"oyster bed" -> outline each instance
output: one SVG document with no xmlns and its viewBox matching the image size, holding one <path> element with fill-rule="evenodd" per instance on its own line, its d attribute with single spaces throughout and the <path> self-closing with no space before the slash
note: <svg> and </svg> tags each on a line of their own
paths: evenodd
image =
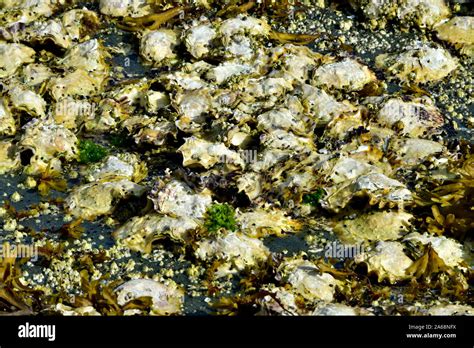
<svg viewBox="0 0 474 348">
<path fill-rule="evenodd" d="M 26 1 L 8 1 L 0 6 L 0 78 L 2 83 L 0 110 L 0 244 L 33 246 L 36 257 L 0 257 L 0 310 L 5 313 L 84 315 L 256 314 L 263 315 L 408 315 L 472 314 L 472 254 L 474 163 L 472 153 L 474 20 L 472 10 L 464 5 L 435 0 L 389 2 L 353 0 L 350 5 L 335 1 L 305 1 L 296 5 L 241 3 L 226 7 L 217 2 L 143 1 L 53 2 L 37 0 L 33 11 Z M 357 251 L 352 254 L 337 254 L 342 247 Z"/>
</svg>

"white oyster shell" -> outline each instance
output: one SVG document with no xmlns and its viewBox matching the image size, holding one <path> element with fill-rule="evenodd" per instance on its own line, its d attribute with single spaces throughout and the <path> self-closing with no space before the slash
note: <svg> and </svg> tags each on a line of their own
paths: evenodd
<svg viewBox="0 0 474 348">
<path fill-rule="evenodd" d="M 176 218 L 157 214 L 150 214 L 140 217 L 134 217 L 116 230 L 113 234 L 113 238 L 120 241 L 134 251 L 146 252 L 150 241 L 157 239 L 168 237 L 174 241 L 181 242 L 185 242 L 189 240 L 189 232 L 198 227 L 197 222 L 193 219 L 185 217 L 180 217 Z"/>
<path fill-rule="evenodd" d="M 114 17 L 139 17 L 147 15 L 152 13 L 152 8 L 147 0 L 100 0 L 100 13 Z"/>
<path fill-rule="evenodd" d="M 16 150 L 16 148 L 11 141 L 0 141 L 0 174 L 4 174 L 13 170 L 20 166 L 20 159 L 19 154 Z"/>
<path fill-rule="evenodd" d="M 434 236 L 427 233 L 422 234 L 414 232 L 406 236 L 403 240 L 405 242 L 417 242 L 423 245 L 431 244 L 431 245 L 434 250 L 447 266 L 452 267 L 457 267 L 465 268 L 462 264 L 466 262 L 464 260 L 465 256 L 462 244 L 453 239 L 442 236 Z"/>
<path fill-rule="evenodd" d="M 208 169 L 219 163 L 228 165 L 229 166 L 244 168 L 246 164 L 238 153 L 227 148 L 224 144 L 218 143 L 214 143 L 203 140 L 196 137 L 192 137 L 185 139 L 185 142 L 178 150 L 183 156 L 183 166 L 192 166 L 198 164 L 204 168 Z"/>
<path fill-rule="evenodd" d="M 0 98 L 0 136 L 10 136 L 15 135 L 17 129 L 16 122 L 16 121 L 11 112 L 10 109 L 7 104 L 7 100 L 4 98 Z"/>
<path fill-rule="evenodd" d="M 139 161 L 138 155 L 126 153 L 115 155 L 109 155 L 100 163 L 89 166 L 86 175 L 87 180 L 91 182 L 94 181 L 115 179 L 119 178 L 123 179 L 127 179 L 138 183 L 146 174 L 146 165 Z"/>
<path fill-rule="evenodd" d="M 34 153 L 27 171 L 31 174 L 37 174 L 41 173 L 45 170 L 52 160 L 57 160 L 57 157 L 62 157 L 69 161 L 76 158 L 78 151 L 77 145 L 78 141 L 76 135 L 64 127 L 50 122 L 45 122 L 34 119 L 25 126 L 25 130 L 18 144 L 21 150 L 29 149 Z"/>
<path fill-rule="evenodd" d="M 66 211 L 75 217 L 87 220 L 92 220 L 98 216 L 105 215 L 112 213 L 115 207 L 115 203 L 119 200 L 131 196 L 140 196 L 145 193 L 145 188 L 128 180 L 124 179 L 110 182 L 96 182 L 79 186 L 75 188 L 66 199 L 65 204 Z"/>
<path fill-rule="evenodd" d="M 239 232 L 232 232 L 223 236 L 219 236 L 215 239 L 204 240 L 197 243 L 196 256 L 200 259 L 209 261 L 215 259 L 225 262 L 219 266 L 216 272 L 216 277 L 219 278 L 241 271 L 247 268 L 251 268 L 256 266 L 260 263 L 266 261 L 270 253 L 266 246 L 260 240 L 249 237 Z"/>
<path fill-rule="evenodd" d="M 154 65 L 159 65 L 165 61 L 168 61 L 176 57 L 174 50 L 179 42 L 178 36 L 175 31 L 166 29 L 158 29 L 160 30 L 151 31 L 144 34 L 140 41 L 140 54 L 145 60 Z"/>
<path fill-rule="evenodd" d="M 184 301 L 184 291 L 180 288 L 172 280 L 165 283 L 161 283 L 150 279 L 133 279 L 121 285 L 114 290 L 117 295 L 117 301 L 120 306 L 122 306 L 135 299 L 142 297 L 152 297 L 152 306 L 150 314 L 157 315 L 164 315 L 181 314 Z"/>
<path fill-rule="evenodd" d="M 44 99 L 38 94 L 30 90 L 26 89 L 20 85 L 14 85 L 9 91 L 10 101 L 13 109 L 25 112 L 33 116 L 44 117 L 46 109 L 46 103 Z"/>
<path fill-rule="evenodd" d="M 385 69 L 390 74 L 395 76 L 401 80 L 411 82 L 420 83 L 424 83 L 441 80 L 447 76 L 458 67 L 457 59 L 452 57 L 448 51 L 441 47 L 432 47 L 428 45 L 419 45 L 418 47 L 410 48 L 400 53 L 392 54 L 383 54 L 376 57 L 376 63 L 377 67 Z"/>
<path fill-rule="evenodd" d="M 193 27 L 185 34 L 185 40 L 184 40 L 186 47 L 193 57 L 198 59 L 208 54 L 211 46 L 212 40 L 216 38 L 217 32 L 211 24 L 201 24 Z"/>
<path fill-rule="evenodd" d="M 8 43 L 0 42 L 0 78 L 4 78 L 13 75 L 20 66 L 26 63 L 30 63 L 34 61 L 35 51 L 31 48 L 22 44 L 12 43 Z"/>
<path fill-rule="evenodd" d="M 474 309 L 473 307 L 468 305 L 448 304 L 442 304 L 440 305 L 436 305 L 431 307 L 427 312 L 429 315 L 436 316 L 444 316 L 465 315 L 474 315 Z"/>
<path fill-rule="evenodd" d="M 400 122 L 404 125 L 400 132 L 408 135 L 412 137 L 417 137 L 426 136 L 438 132 L 440 128 L 444 123 L 444 119 L 439 110 L 435 107 L 430 99 L 425 98 L 421 98 L 406 102 L 398 98 L 392 98 L 385 102 L 383 106 L 379 111 L 377 115 L 377 122 L 383 126 L 392 127 L 395 123 Z"/>
<path fill-rule="evenodd" d="M 340 303 L 328 303 L 321 302 L 317 306 L 311 315 L 318 316 L 349 316 L 370 315 L 374 314 L 363 308 L 357 307 L 353 307 Z"/>
<path fill-rule="evenodd" d="M 313 77 L 313 84 L 317 86 L 324 86 L 328 88 L 345 89 L 351 91 L 357 91 L 363 88 L 367 84 L 376 80 L 375 74 L 367 67 L 352 59 L 347 58 L 342 61 L 323 65 L 315 70 Z"/>
<path fill-rule="evenodd" d="M 295 293 L 302 296 L 305 299 L 309 301 L 315 301 L 319 300 L 327 302 L 333 301 L 336 288 L 341 283 L 328 273 L 320 273 L 319 269 L 310 261 L 298 259 L 285 262 L 279 266 L 278 271 L 283 281 L 291 285 Z"/>
<path fill-rule="evenodd" d="M 403 244 L 393 241 L 380 241 L 373 250 L 362 253 L 355 256 L 355 261 L 359 263 L 363 262 L 367 265 L 369 273 L 373 272 L 377 274 L 379 282 L 385 279 L 392 283 L 408 278 L 406 272 L 413 262 L 403 251 Z"/>
<path fill-rule="evenodd" d="M 401 234 L 406 233 L 410 225 L 410 221 L 413 217 L 412 214 L 401 211 L 380 211 L 366 214 L 359 216 L 354 219 L 345 219 L 336 223 L 334 230 L 339 236 L 342 241 L 348 243 L 356 243 L 368 240 L 373 241 L 378 241 L 395 240 L 400 238 Z"/>
<path fill-rule="evenodd" d="M 156 210 L 162 213 L 172 215 L 172 216 L 194 218 L 198 219 L 203 218 L 208 206 L 212 203 L 212 198 L 209 190 L 205 190 L 199 193 L 194 193 L 192 189 L 184 183 L 176 180 L 172 180 L 157 191 L 152 193 L 150 197 L 154 203 Z"/>
</svg>

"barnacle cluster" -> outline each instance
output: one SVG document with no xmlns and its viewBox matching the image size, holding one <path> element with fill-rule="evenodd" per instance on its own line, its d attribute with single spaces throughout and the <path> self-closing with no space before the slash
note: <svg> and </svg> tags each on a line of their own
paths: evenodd
<svg viewBox="0 0 474 348">
<path fill-rule="evenodd" d="M 369 19 L 373 31 L 392 25 L 426 32 L 440 39 L 435 43 L 421 38 L 394 52 L 379 52 L 372 61 L 343 48 L 331 51 L 321 48 L 328 35 L 315 29 L 303 33 L 283 32 L 278 25 L 325 7 L 330 1 L 273 2 L 231 1 L 224 6 L 217 1 L 127 1 L 101 0 L 87 5 L 78 1 L 4 1 L 0 6 L 0 175 L 17 174 L 19 186 L 41 198 L 19 210 L 7 199 L 0 209 L 1 241 L 26 242 L 38 248 L 39 265 L 20 257 L 0 259 L 0 310 L 81 315 L 169 315 L 186 313 L 186 296 L 201 298 L 205 308 L 226 315 L 250 310 L 253 314 L 298 315 L 368 315 L 387 314 L 474 313 L 467 303 L 472 294 L 468 282 L 472 277 L 472 252 L 474 168 L 471 143 L 454 143 L 446 137 L 453 121 L 427 89 L 456 75 L 466 61 L 472 63 L 473 17 L 459 16 L 444 0 L 402 1 L 353 0 L 347 10 Z M 42 222 L 61 216 L 61 225 L 37 231 L 25 223 L 32 217 Z M 405 303 L 393 303 L 393 289 L 402 287 Z M 111 38 L 122 35 L 128 39 L 117 44 Z M 330 10 L 337 11 L 341 4 L 335 1 Z M 139 67 L 134 73 L 130 56 Z M 10 200 L 20 202 L 18 192 Z M 274 246 L 284 242 L 283 251 Z M 438 293 L 442 301 L 431 300 Z"/>
</svg>

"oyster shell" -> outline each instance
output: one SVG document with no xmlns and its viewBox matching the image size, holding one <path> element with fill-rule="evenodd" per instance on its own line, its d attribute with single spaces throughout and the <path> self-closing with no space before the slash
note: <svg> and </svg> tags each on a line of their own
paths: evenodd
<svg viewBox="0 0 474 348">
<path fill-rule="evenodd" d="M 100 316 L 101 314 L 92 306 L 86 306 L 78 307 L 76 308 L 65 305 L 61 303 L 58 303 L 54 308 L 55 311 L 64 316 Z"/>
<path fill-rule="evenodd" d="M 169 62 L 176 57 L 174 50 L 180 41 L 177 34 L 175 31 L 166 29 L 161 29 L 159 30 L 151 31 L 144 34 L 140 41 L 140 55 L 149 63 L 158 66 L 165 62 Z"/>
<path fill-rule="evenodd" d="M 321 200 L 321 205 L 326 209 L 337 212 L 346 207 L 354 197 L 368 196 L 370 204 L 378 204 L 380 208 L 387 204 L 390 206 L 401 206 L 412 202 L 412 194 L 403 184 L 380 173 L 372 173 L 360 176 L 356 179 L 341 183 L 341 184 L 326 188 L 327 196 Z"/>
<path fill-rule="evenodd" d="M 140 217 L 135 217 L 128 221 L 123 225 L 113 232 L 113 237 L 134 251 L 148 252 L 152 241 L 157 239 L 168 238 L 176 242 L 184 243 L 190 240 L 189 232 L 197 228 L 198 226 L 197 222 L 193 219 L 185 217 L 180 217 L 176 218 L 158 214 L 150 214 Z"/>
<path fill-rule="evenodd" d="M 124 283 L 115 289 L 114 291 L 117 295 L 117 303 L 121 306 L 123 306 L 129 302 L 141 297 L 151 297 L 152 303 L 150 314 L 155 315 L 166 315 L 181 314 L 184 301 L 184 292 L 174 281 L 168 281 L 165 283 L 158 282 L 150 279 L 135 279 Z"/>
<path fill-rule="evenodd" d="M 321 273 L 314 263 L 309 261 L 300 259 L 292 260 L 286 261 L 279 266 L 278 271 L 283 282 L 285 282 L 290 285 L 295 293 L 301 296 L 308 301 L 315 301 L 319 300 L 327 302 L 333 302 L 336 287 L 341 285 L 340 281 L 336 280 L 333 276 L 327 273 Z"/>
<path fill-rule="evenodd" d="M 18 68 L 24 64 L 34 62 L 35 51 L 31 48 L 22 44 L 0 42 L 0 78 L 4 78 L 8 77 L 12 75 L 16 72 Z M 13 56 L 16 59 L 12 59 Z"/>
<path fill-rule="evenodd" d="M 316 316 L 350 316 L 375 315 L 364 308 L 357 307 L 353 307 L 340 303 L 319 303 L 311 315 Z"/>
<path fill-rule="evenodd" d="M 78 69 L 72 72 L 66 73 L 61 77 L 57 77 L 53 78 L 48 81 L 48 88 L 53 98 L 58 101 L 68 96 L 77 97 L 86 97 L 95 95 L 99 93 L 105 80 L 105 75 L 101 72 L 93 73 L 80 69 Z"/>
<path fill-rule="evenodd" d="M 424 44 L 419 44 L 400 53 L 390 54 L 382 54 L 376 57 L 376 66 L 387 71 L 390 75 L 394 75 L 402 81 L 418 83 L 424 83 L 441 80 L 447 76 L 458 67 L 458 62 L 456 58 L 453 58 L 449 52 L 441 47 L 431 46 Z"/>
<path fill-rule="evenodd" d="M 329 89 L 333 88 L 338 89 L 344 89 L 350 91 L 357 91 L 362 89 L 367 84 L 376 81 L 376 76 L 367 66 L 363 65 L 355 60 L 347 58 L 339 62 L 336 62 L 323 65 L 316 69 L 314 73 L 312 83 L 316 86 L 323 86 Z"/>
<path fill-rule="evenodd" d="M 411 224 L 410 221 L 413 217 L 412 214 L 401 211 L 384 211 L 380 212 L 377 212 L 365 214 L 354 219 L 345 219 L 338 222 L 334 225 L 334 230 L 343 242 L 348 243 L 358 243 L 364 241 L 380 241 L 395 240 L 399 239 L 403 232 L 407 232 Z"/>
<path fill-rule="evenodd" d="M 90 72 L 106 72 L 107 66 L 105 60 L 108 56 L 105 50 L 98 39 L 92 39 L 78 44 L 71 47 L 60 62 L 60 65 L 68 69 L 79 69 Z"/>
<path fill-rule="evenodd" d="M 396 157 L 396 160 L 401 162 L 404 167 L 418 164 L 429 158 L 438 154 L 442 153 L 445 149 L 443 145 L 433 141 L 422 139 L 418 139 L 398 139 L 390 143 L 390 149 Z"/>
<path fill-rule="evenodd" d="M 381 241 L 376 244 L 374 249 L 355 256 L 355 261 L 358 263 L 365 263 L 368 268 L 368 272 L 377 274 L 379 282 L 386 279 L 392 284 L 398 281 L 400 281 L 409 277 L 406 272 L 408 268 L 412 265 L 413 261 L 404 253 L 402 244 L 394 241 Z"/>
<path fill-rule="evenodd" d="M 225 164 L 230 168 L 236 168 L 237 166 L 244 169 L 245 163 L 238 153 L 228 149 L 224 144 L 213 143 L 194 137 L 189 138 L 185 139 L 185 143 L 177 150 L 183 155 L 183 166 L 191 166 L 199 164 L 201 166 L 208 169 L 219 163 Z"/>
<path fill-rule="evenodd" d="M 35 119 L 25 125 L 25 130 L 18 144 L 21 151 L 29 150 L 33 153 L 26 171 L 30 174 L 39 174 L 45 171 L 48 166 L 55 168 L 60 165 L 59 157 L 70 161 L 76 158 L 78 151 L 77 145 L 78 141 L 76 135 L 64 127 L 51 122 L 45 122 Z"/>
<path fill-rule="evenodd" d="M 286 216 L 284 212 L 275 210 L 273 211 L 268 211 L 263 209 L 260 209 L 238 214 L 236 219 L 241 231 L 250 236 L 255 237 L 264 237 L 272 234 L 281 235 L 286 232 L 290 233 L 298 231 L 301 227 L 300 223 Z"/>
<path fill-rule="evenodd" d="M 114 17 L 141 17 L 152 13 L 152 8 L 147 0 L 100 0 L 99 8 L 101 13 L 107 15 Z"/>
<path fill-rule="evenodd" d="M 15 144 L 14 146 L 11 141 L 0 141 L 0 174 L 4 174 L 16 169 L 20 166 L 20 158 L 19 154 L 16 150 Z"/>
<path fill-rule="evenodd" d="M 32 116 L 43 117 L 45 116 L 46 108 L 46 102 L 41 96 L 34 92 L 28 89 L 26 89 L 21 85 L 14 85 L 10 87 L 9 92 L 10 102 L 12 106 L 12 109 L 19 111 L 24 111 Z"/>
<path fill-rule="evenodd" d="M 0 136 L 10 136 L 15 135 L 15 134 L 17 130 L 16 121 L 11 112 L 7 102 L 6 98 L 2 97 L 1 99 L 0 97 Z"/>
<path fill-rule="evenodd" d="M 137 183 L 147 176 L 147 171 L 146 164 L 140 161 L 137 155 L 128 153 L 122 153 L 120 154 L 107 156 L 101 163 L 89 166 L 85 175 L 86 179 L 91 182 L 95 181 L 115 179 L 126 179 Z"/>
<path fill-rule="evenodd" d="M 457 16 L 452 18 L 448 21 L 440 25 L 435 28 L 437 32 L 438 38 L 449 43 L 461 48 L 461 52 L 469 56 L 474 57 L 474 17 L 470 16 Z"/>
<path fill-rule="evenodd" d="M 67 97 L 53 104 L 53 106 L 51 111 L 53 119 L 58 125 L 62 125 L 67 128 L 71 130 L 75 130 L 81 127 L 85 122 L 94 117 L 95 106 L 96 105 L 86 100 L 75 99 L 71 97 Z"/>
<path fill-rule="evenodd" d="M 184 183 L 176 180 L 172 180 L 163 186 L 155 188 L 149 197 L 153 202 L 156 210 L 164 214 L 168 214 L 172 216 L 194 218 L 198 219 L 203 218 L 208 206 L 212 203 L 212 199 L 210 191 L 206 189 L 199 193 L 194 193 L 192 189 Z"/>
<path fill-rule="evenodd" d="M 414 232 L 404 237 L 403 241 L 406 242 L 417 243 L 422 245 L 426 245 L 430 244 L 434 250 L 447 266 L 452 267 L 457 267 L 466 268 L 461 265 L 465 263 L 464 259 L 465 257 L 462 245 L 455 240 L 442 236 L 439 237 L 430 235 L 427 233 L 422 234 Z"/>
<path fill-rule="evenodd" d="M 403 125 L 400 132 L 415 138 L 425 136 L 438 132 L 444 123 L 444 118 L 429 98 L 417 98 L 410 101 L 406 102 L 398 98 L 392 98 L 385 102 L 377 115 L 376 121 L 381 125 L 388 127 L 393 127 L 397 122 Z"/>
<path fill-rule="evenodd" d="M 429 315 L 436 316 L 441 316 L 466 315 L 474 315 L 474 309 L 473 307 L 468 305 L 450 304 L 439 304 L 441 305 L 436 305 L 429 308 L 427 312 Z"/>
<path fill-rule="evenodd" d="M 209 54 L 212 45 L 212 41 L 217 37 L 217 31 L 211 24 L 207 23 L 194 26 L 186 32 L 184 42 L 188 51 L 195 58 L 199 59 Z"/>
<path fill-rule="evenodd" d="M 116 201 L 132 196 L 142 196 L 145 192 L 145 188 L 126 179 L 121 180 L 105 182 L 95 182 L 87 184 L 74 188 L 65 201 L 65 208 L 68 213 L 78 218 L 86 220 L 92 220 L 97 217 L 103 215 L 111 214 L 115 207 Z"/>
<path fill-rule="evenodd" d="M 242 271 L 248 268 L 251 269 L 265 262 L 268 258 L 270 253 L 266 246 L 259 240 L 245 235 L 239 232 L 233 232 L 222 236 L 218 236 L 214 239 L 203 240 L 197 243 L 197 248 L 195 252 L 196 257 L 204 261 L 216 260 L 221 262 L 216 271 L 215 276 L 219 278 Z"/>
</svg>

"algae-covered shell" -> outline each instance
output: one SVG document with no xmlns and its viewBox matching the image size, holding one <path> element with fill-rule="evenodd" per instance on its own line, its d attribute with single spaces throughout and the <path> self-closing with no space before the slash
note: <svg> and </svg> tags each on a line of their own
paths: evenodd
<svg viewBox="0 0 474 348">
<path fill-rule="evenodd" d="M 72 72 L 66 73 L 62 76 L 53 78 L 48 82 L 48 87 L 53 98 L 57 101 L 68 96 L 77 97 L 86 97 L 95 95 L 101 92 L 105 78 L 103 72 L 92 73 L 82 69 L 78 69 Z"/>
<path fill-rule="evenodd" d="M 240 228 L 240 230 L 250 236 L 257 237 L 262 237 L 273 234 L 280 235 L 286 232 L 291 233 L 297 232 L 301 227 L 300 223 L 286 216 L 284 212 L 275 210 L 273 211 L 261 209 L 251 211 L 237 214 L 236 220 Z"/>
<path fill-rule="evenodd" d="M 400 182 L 390 178 L 380 173 L 371 173 L 366 175 L 362 175 L 353 180 L 351 180 L 326 188 L 327 196 L 322 199 L 321 204 L 325 209 L 337 212 L 346 207 L 351 202 L 354 197 L 368 197 L 369 203 L 373 205 L 377 204 L 382 207 L 388 204 L 390 206 L 402 206 L 412 203 L 413 197 L 410 191 Z"/>
<path fill-rule="evenodd" d="M 400 161 L 400 165 L 404 167 L 418 164 L 431 157 L 441 154 L 445 149 L 443 145 L 435 141 L 413 138 L 415 139 L 397 139 L 390 143 L 390 147 L 389 149 L 394 155 L 396 161 Z"/>
<path fill-rule="evenodd" d="M 150 314 L 155 315 L 167 315 L 180 314 L 182 311 L 184 300 L 184 292 L 174 281 L 168 281 L 164 283 L 155 281 L 150 279 L 135 279 L 124 283 L 115 289 L 114 291 L 117 295 L 117 303 L 121 306 L 123 306 L 129 302 L 141 297 L 151 297 L 152 303 Z"/>
</svg>

